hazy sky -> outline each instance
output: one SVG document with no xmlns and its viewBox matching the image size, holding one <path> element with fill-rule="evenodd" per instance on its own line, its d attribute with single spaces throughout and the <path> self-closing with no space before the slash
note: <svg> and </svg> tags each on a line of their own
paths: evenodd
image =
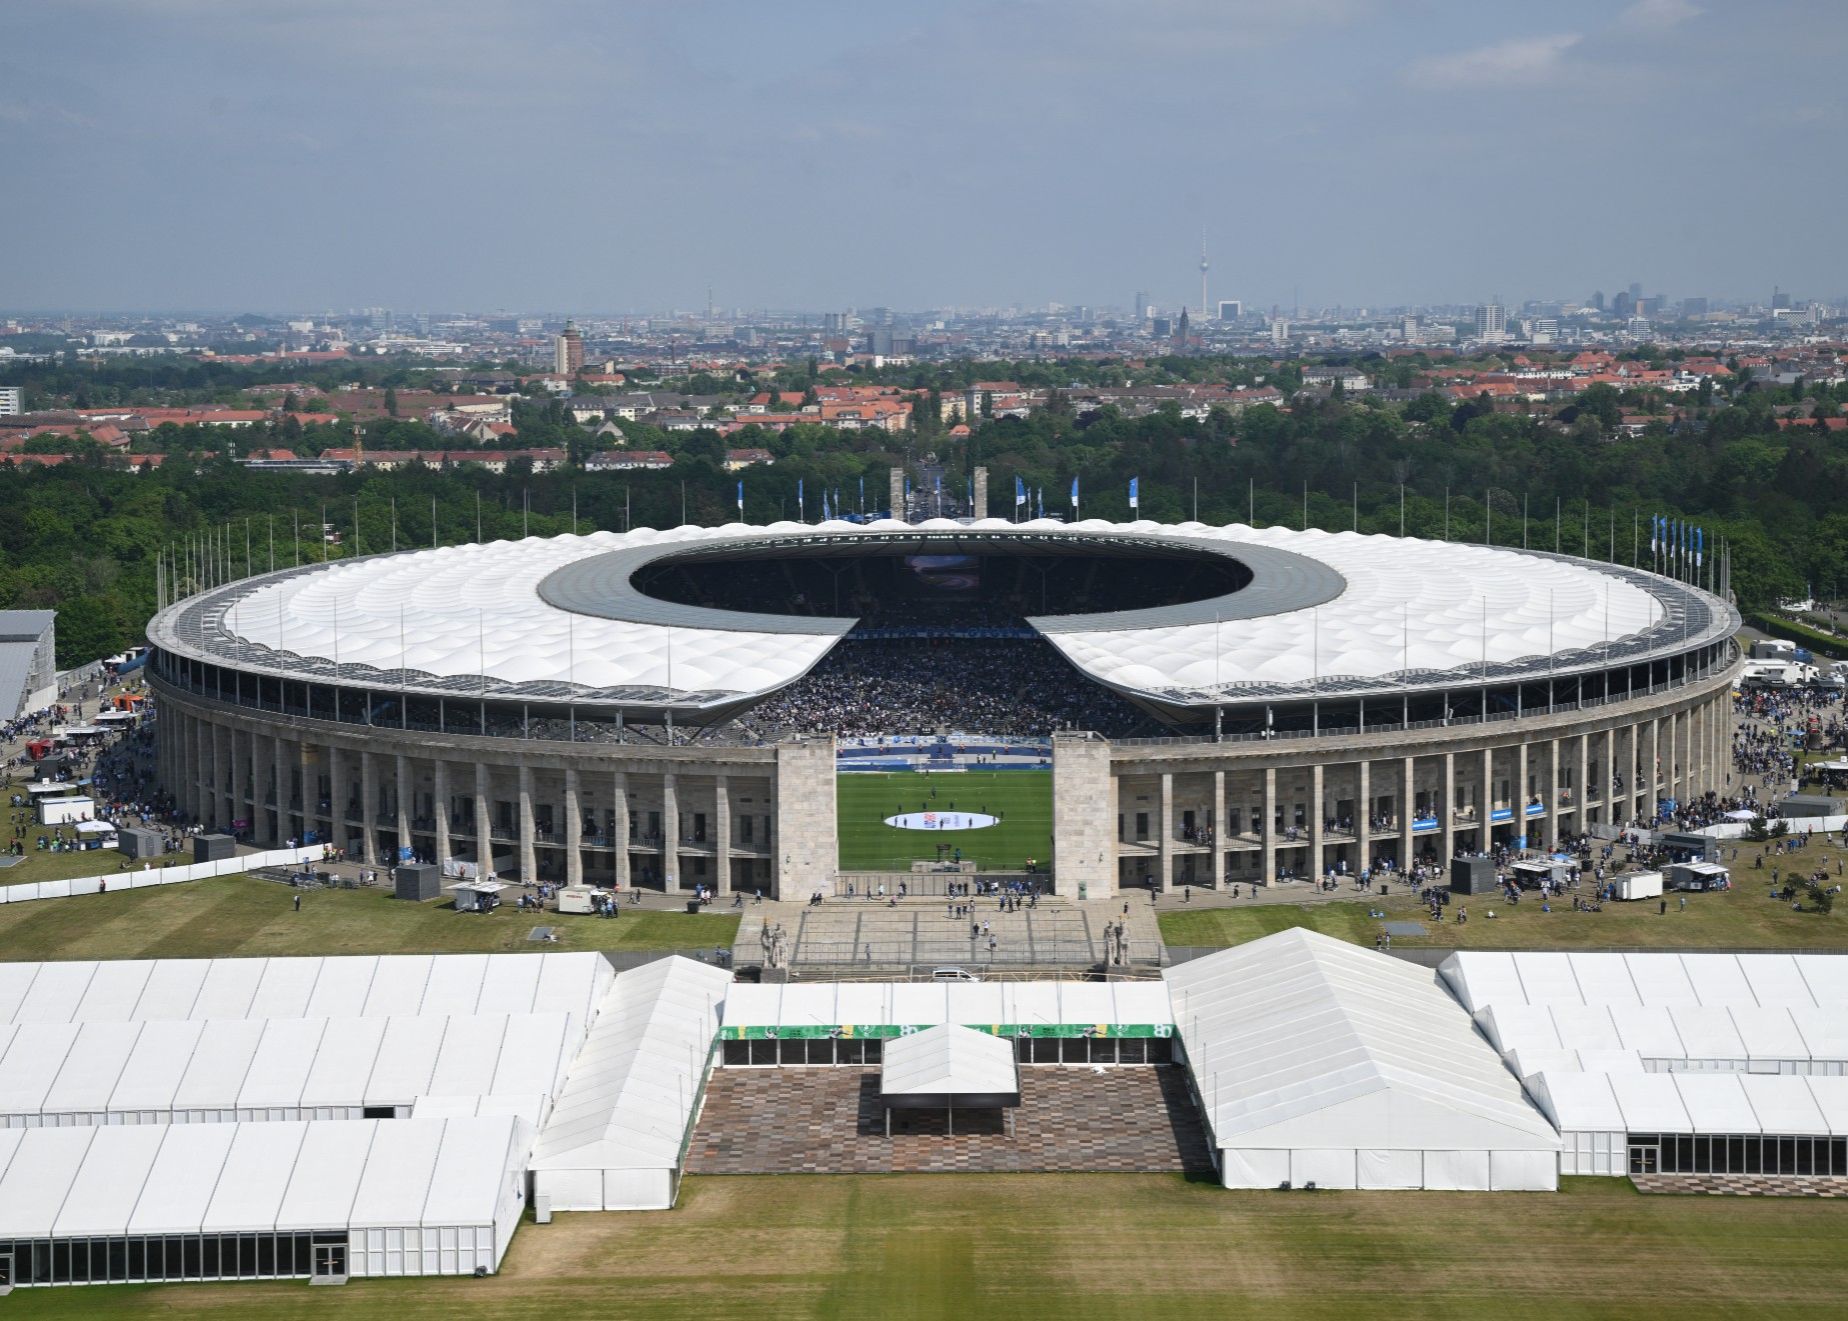
<svg viewBox="0 0 1848 1321">
<path fill-rule="evenodd" d="M 1848 3 L 1836 0 L 1177 0 L 753 0 L 648 4 L 595 0 L 0 0 L 0 307 L 33 308 L 624 310 L 721 307 L 978 306 L 1197 300 L 1200 230 L 1207 230 L 1213 298 L 1356 305 L 1583 296 L 1640 281 L 1650 293 L 1768 298 L 1773 285 L 1822 298 L 1847 293 Z"/>
</svg>

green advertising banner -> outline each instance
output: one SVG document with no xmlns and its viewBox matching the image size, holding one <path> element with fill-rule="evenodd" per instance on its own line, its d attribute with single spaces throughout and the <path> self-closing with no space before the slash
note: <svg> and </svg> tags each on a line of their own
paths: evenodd
<svg viewBox="0 0 1848 1321">
<path fill-rule="evenodd" d="M 724 1026 L 721 1030 L 721 1040 L 822 1039 L 880 1039 L 912 1034 L 932 1025 L 903 1026 L 887 1024 L 867 1025 Z M 1166 1038 L 1173 1034 L 1173 1024 L 1037 1024 L 968 1024 L 972 1029 L 1003 1037 L 1068 1038 Z"/>
</svg>

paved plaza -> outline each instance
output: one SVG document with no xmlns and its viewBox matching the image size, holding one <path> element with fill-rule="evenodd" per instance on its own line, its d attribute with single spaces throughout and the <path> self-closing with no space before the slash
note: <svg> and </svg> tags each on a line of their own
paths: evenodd
<svg viewBox="0 0 1848 1321">
<path fill-rule="evenodd" d="M 1185 1069 L 1172 1066 L 1031 1066 L 1020 1069 L 1022 1104 L 1014 1112 L 1014 1134 L 1005 1134 L 997 1112 L 957 1112 L 954 1136 L 946 1134 L 942 1112 L 894 1113 L 892 1137 L 886 1137 L 877 1070 L 852 1067 L 724 1068 L 714 1071 L 687 1156 L 687 1171 L 702 1174 L 1085 1171 L 1206 1173 L 1212 1170 L 1200 1121 L 1188 1095 Z"/>
</svg>

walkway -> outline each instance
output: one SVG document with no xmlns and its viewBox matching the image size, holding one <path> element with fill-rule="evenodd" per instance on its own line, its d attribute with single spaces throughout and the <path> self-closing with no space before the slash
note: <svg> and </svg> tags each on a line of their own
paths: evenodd
<svg viewBox="0 0 1848 1321">
<path fill-rule="evenodd" d="M 998 1112 L 958 1113 L 954 1136 L 948 1136 L 941 1112 L 894 1113 L 894 1136 L 885 1137 L 878 1070 L 852 1068 L 720 1068 L 713 1073 L 687 1157 L 687 1172 L 710 1174 L 1069 1171 L 1210 1173 L 1211 1165 L 1201 1124 L 1187 1092 L 1185 1069 L 1172 1066 L 1083 1067 L 1033 1066 L 1021 1068 L 1022 1104 L 1014 1112 L 1015 1132 L 1010 1138 L 1000 1127 Z"/>
</svg>

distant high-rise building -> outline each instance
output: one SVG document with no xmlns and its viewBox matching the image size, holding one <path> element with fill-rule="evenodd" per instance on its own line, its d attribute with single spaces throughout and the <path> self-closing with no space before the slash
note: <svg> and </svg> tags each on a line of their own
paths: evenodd
<svg viewBox="0 0 1848 1321">
<path fill-rule="evenodd" d="M 584 348 L 583 341 L 573 322 L 568 320 L 564 330 L 555 338 L 554 353 L 554 373 L 573 378 L 581 371 L 584 363 Z"/>
<path fill-rule="evenodd" d="M 1620 291 L 1611 298 L 1610 310 L 1617 318 L 1626 320 L 1634 314 L 1636 299 L 1627 291 Z"/>
<path fill-rule="evenodd" d="M 1401 333 L 1403 341 L 1408 344 L 1415 344 L 1421 341 L 1422 335 L 1419 318 L 1415 315 L 1406 315 L 1401 318 Z"/>
<path fill-rule="evenodd" d="M 16 387 L 0 387 L 0 416 L 16 416 L 22 412 L 22 388 Z"/>
<path fill-rule="evenodd" d="M 1773 310 L 1789 310 L 1792 306 L 1791 296 L 1775 287 L 1771 305 Z"/>
<path fill-rule="evenodd" d="M 1597 290 L 1590 296 L 1589 305 L 1596 310 L 1602 313 L 1606 308 L 1606 303 L 1605 296 L 1602 290 Z"/>
<path fill-rule="evenodd" d="M 1642 298 L 1643 291 L 1643 287 L 1640 282 L 1631 282 L 1628 287 L 1628 292 L 1633 305 Z"/>
<path fill-rule="evenodd" d="M 1170 335 L 1172 328 L 1172 318 L 1157 316 L 1152 319 L 1151 327 L 1152 333 L 1156 338 L 1165 338 Z"/>
<path fill-rule="evenodd" d="M 1690 318 L 1708 315 L 1710 308 L 1709 298 L 1704 297 L 1691 297 L 1681 300 L 1681 316 Z"/>
<path fill-rule="evenodd" d="M 1148 317 L 1150 308 L 1147 292 L 1137 290 L 1132 308 L 1132 318 L 1136 320 L 1142 320 Z"/>
<path fill-rule="evenodd" d="M 1274 318 L 1270 325 L 1270 337 L 1273 344 L 1282 345 L 1288 342 L 1290 335 L 1291 324 L 1287 319 Z"/>
<path fill-rule="evenodd" d="M 1218 318 L 1222 321 L 1238 321 L 1242 316 L 1242 300 L 1221 300 L 1218 305 Z"/>
<path fill-rule="evenodd" d="M 1498 302 L 1491 302 L 1478 306 L 1475 315 L 1475 338 L 1487 342 L 1499 342 L 1506 337 L 1506 308 Z"/>
</svg>

